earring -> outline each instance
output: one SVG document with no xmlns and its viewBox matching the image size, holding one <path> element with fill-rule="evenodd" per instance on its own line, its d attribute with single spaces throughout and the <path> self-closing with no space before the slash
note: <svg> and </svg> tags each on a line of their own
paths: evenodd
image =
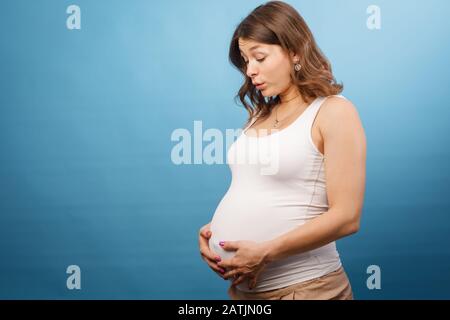
<svg viewBox="0 0 450 320">
<path fill-rule="evenodd" d="M 298 63 L 297 62 L 294 66 L 295 71 L 297 71 L 297 72 L 301 70 L 302 66 Z"/>
</svg>

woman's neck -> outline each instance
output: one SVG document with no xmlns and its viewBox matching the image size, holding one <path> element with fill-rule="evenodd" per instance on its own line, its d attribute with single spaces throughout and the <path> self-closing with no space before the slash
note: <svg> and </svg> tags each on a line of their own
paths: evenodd
<svg viewBox="0 0 450 320">
<path fill-rule="evenodd" d="M 280 111 L 281 110 L 287 110 L 291 108 L 289 106 L 295 105 L 298 106 L 299 104 L 302 105 L 306 103 L 306 101 L 304 101 L 302 96 L 297 87 L 293 85 L 292 85 L 284 92 L 279 94 L 280 99 L 281 101 L 278 107 Z"/>
</svg>

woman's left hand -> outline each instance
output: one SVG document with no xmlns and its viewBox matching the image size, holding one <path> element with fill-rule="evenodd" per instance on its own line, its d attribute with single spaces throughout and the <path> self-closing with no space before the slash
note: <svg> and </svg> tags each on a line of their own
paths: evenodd
<svg viewBox="0 0 450 320">
<path fill-rule="evenodd" d="M 241 241 L 225 241 L 222 246 L 222 241 L 220 244 L 223 249 L 227 251 L 236 251 L 235 255 L 230 259 L 227 259 L 217 263 L 221 268 L 226 268 L 227 272 L 223 276 L 224 280 L 235 276 L 235 279 L 232 284 L 234 286 L 242 282 L 247 278 L 249 279 L 249 289 L 253 289 L 256 285 L 257 278 L 267 263 L 268 247 L 266 243 L 259 243 L 252 241 L 243 240 Z"/>
</svg>

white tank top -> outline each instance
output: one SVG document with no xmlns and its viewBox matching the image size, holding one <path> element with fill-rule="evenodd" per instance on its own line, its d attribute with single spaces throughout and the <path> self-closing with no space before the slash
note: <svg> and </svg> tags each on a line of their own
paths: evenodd
<svg viewBox="0 0 450 320">
<path fill-rule="evenodd" d="M 217 207 L 211 222 L 212 237 L 209 242 L 209 247 L 224 259 L 232 257 L 235 252 L 224 251 L 219 245 L 220 241 L 250 240 L 258 242 L 270 240 L 299 226 L 328 210 L 324 164 L 324 158 L 312 141 L 311 132 L 313 121 L 326 97 L 318 97 L 287 127 L 277 131 L 265 132 L 256 138 L 256 130 L 248 136 L 246 130 L 254 123 L 256 119 L 251 122 L 231 145 L 227 152 L 227 162 L 231 170 L 232 178 L 229 188 Z M 292 255 L 286 258 L 267 264 L 261 273 L 254 289 L 249 290 L 247 281 L 240 283 L 236 288 L 248 292 L 261 292 L 280 288 L 319 277 L 336 270 L 342 265 L 334 241 L 324 246 L 304 253 Z"/>
</svg>

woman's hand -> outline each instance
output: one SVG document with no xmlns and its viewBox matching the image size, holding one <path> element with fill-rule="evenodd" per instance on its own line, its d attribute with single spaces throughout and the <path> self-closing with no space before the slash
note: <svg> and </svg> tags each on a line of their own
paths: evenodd
<svg viewBox="0 0 450 320">
<path fill-rule="evenodd" d="M 209 248 L 209 239 L 212 234 L 210 230 L 210 223 L 207 224 L 200 228 L 199 233 L 199 247 L 202 258 L 214 272 L 224 279 L 223 275 L 225 272 L 225 270 L 221 268 L 216 263 L 221 260 L 220 256 L 218 255 Z"/>
<path fill-rule="evenodd" d="M 220 244 L 225 251 L 236 251 L 235 255 L 230 259 L 226 259 L 218 263 L 218 266 L 227 269 L 227 271 L 224 275 L 224 280 L 235 276 L 235 279 L 232 284 L 233 286 L 243 282 L 247 277 L 249 280 L 249 289 L 253 289 L 256 285 L 257 279 L 259 275 L 266 265 L 267 263 L 267 257 L 269 250 L 267 243 L 259 243 L 252 241 L 243 241 L 234 241 L 220 242 Z"/>
</svg>

